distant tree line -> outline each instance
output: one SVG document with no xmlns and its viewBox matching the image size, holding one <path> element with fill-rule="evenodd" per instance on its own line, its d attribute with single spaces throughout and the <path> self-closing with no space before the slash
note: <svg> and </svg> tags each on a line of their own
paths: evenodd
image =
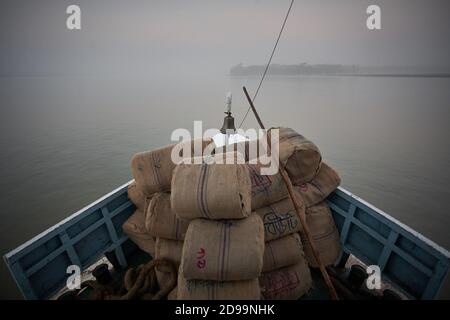
<svg viewBox="0 0 450 320">
<path fill-rule="evenodd" d="M 448 76 L 450 73 L 450 67 L 444 67 L 400 66 L 365 66 L 353 65 L 331 64 L 318 64 L 312 65 L 305 63 L 288 65 L 276 64 L 269 65 L 268 74 L 273 75 L 358 75 L 388 75 L 411 76 L 432 75 Z M 264 72 L 265 66 L 263 65 L 250 65 L 246 66 L 241 63 L 230 68 L 230 76 L 243 76 L 260 75 Z"/>
<path fill-rule="evenodd" d="M 355 73 L 359 72 L 359 67 L 355 65 L 325 64 L 310 65 L 306 63 L 300 63 L 302 64 L 288 65 L 274 64 L 270 65 L 268 70 L 268 74 L 277 75 L 296 75 L 321 74 L 332 74 Z M 233 66 L 230 71 L 230 75 L 242 76 L 243 75 L 255 75 L 260 74 L 264 72 L 265 66 L 261 65 L 254 65 L 244 66 L 241 62 L 240 64 Z"/>
</svg>

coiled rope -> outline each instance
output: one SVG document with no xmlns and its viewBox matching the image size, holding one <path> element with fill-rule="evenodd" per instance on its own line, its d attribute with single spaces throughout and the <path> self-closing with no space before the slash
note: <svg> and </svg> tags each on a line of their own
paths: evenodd
<svg viewBox="0 0 450 320">
<path fill-rule="evenodd" d="M 90 287 L 93 291 L 89 297 L 92 300 L 130 300 L 134 299 L 149 300 L 159 300 L 167 296 L 175 287 L 177 283 L 177 271 L 174 264 L 170 260 L 164 259 L 155 259 L 136 268 L 131 268 L 127 270 L 123 279 L 123 285 L 119 288 L 115 288 L 110 285 L 102 285 L 97 282 L 92 280 L 83 282 L 82 287 Z M 158 286 L 155 269 L 157 267 L 162 267 L 169 275 L 168 280 L 164 287 L 160 288 Z"/>
</svg>

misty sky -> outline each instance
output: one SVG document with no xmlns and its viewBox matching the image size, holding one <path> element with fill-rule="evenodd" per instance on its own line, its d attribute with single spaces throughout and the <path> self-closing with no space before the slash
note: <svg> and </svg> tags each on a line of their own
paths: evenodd
<svg viewBox="0 0 450 320">
<path fill-rule="evenodd" d="M 265 64 L 291 0 L 207 1 L 153 1 L 97 0 L 93 1 L 29 0 L 2 0 L 0 12 L 0 75 L 57 74 L 85 74 L 133 72 L 148 73 L 161 71 L 190 72 L 201 72 L 212 71 L 226 74 L 231 66 L 241 62 L 245 64 Z M 416 65 L 450 66 L 450 0 L 368 0 L 296 0 L 273 63 L 334 63 L 368 65 Z M 79 32 L 66 30 L 66 7 L 71 4 L 80 4 L 82 12 L 82 28 Z M 366 9 L 369 4 L 378 4 L 381 8 L 382 30 L 370 31 L 365 27 Z"/>
</svg>

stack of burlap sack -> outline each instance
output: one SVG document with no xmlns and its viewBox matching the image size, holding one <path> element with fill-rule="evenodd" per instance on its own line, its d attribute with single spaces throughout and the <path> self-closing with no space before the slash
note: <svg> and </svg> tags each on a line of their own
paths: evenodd
<svg viewBox="0 0 450 320">
<path fill-rule="evenodd" d="M 306 215 L 306 221 L 322 260 L 325 265 L 332 265 L 338 257 L 341 249 L 337 230 L 329 208 L 325 201 L 326 197 L 334 191 L 340 183 L 340 178 L 334 170 L 322 161 L 319 150 L 313 143 L 291 129 L 285 128 L 279 128 L 279 151 L 280 165 L 285 168 L 294 186 L 294 195 L 301 205 L 301 209 Z M 308 266 L 314 268 L 318 267 L 308 241 L 303 232 L 301 224 L 295 209 L 286 189 L 279 194 L 284 196 L 281 200 L 255 210 L 264 221 L 266 241 L 263 272 L 260 278 L 262 294 L 265 299 L 297 299 L 310 290 L 313 284 Z M 278 173 L 279 180 L 284 183 Z"/>
<path fill-rule="evenodd" d="M 186 234 L 179 271 L 177 299 L 259 299 L 260 293 L 258 278 L 262 270 L 264 247 L 264 230 L 263 223 L 259 216 L 252 215 L 251 204 L 251 186 L 250 173 L 247 165 L 207 164 L 179 164 L 173 173 L 171 201 L 172 206 L 179 218 L 191 220 Z"/>
<path fill-rule="evenodd" d="M 339 239 L 339 235 L 330 211 L 329 205 L 324 201 L 341 183 L 338 173 L 328 165 L 322 161 L 320 153 L 317 147 L 310 141 L 290 128 L 279 128 L 280 132 L 280 151 L 279 155 L 281 164 L 286 170 L 305 207 L 306 221 L 322 260 L 325 265 L 330 265 L 334 263 L 339 255 L 341 249 Z M 300 233 L 305 249 L 306 259 L 311 267 L 318 267 L 306 238 L 301 231 Z"/>
<path fill-rule="evenodd" d="M 236 165 L 172 163 L 170 156 L 173 146 L 138 154 L 133 157 L 132 168 L 135 183 L 130 185 L 128 192 L 130 198 L 138 209 L 123 225 L 123 229 L 140 248 L 155 257 L 169 259 L 179 268 L 177 288 L 170 293 L 169 298 L 190 299 L 298 299 L 310 290 L 313 285 L 309 267 L 318 267 L 306 238 L 303 234 L 301 224 L 280 174 L 262 176 L 259 165 L 247 164 Z M 280 164 L 286 169 L 294 186 L 294 193 L 306 215 L 306 220 L 323 262 L 327 265 L 333 264 L 340 253 L 339 236 L 328 206 L 323 200 L 340 184 L 340 179 L 336 172 L 322 161 L 318 147 L 291 129 L 279 128 L 280 139 L 279 150 Z M 162 270 L 157 270 L 158 283 L 163 286 L 169 274 Z M 210 142 L 205 140 L 203 148 Z M 194 155 L 200 155 L 198 149 Z"/>
<path fill-rule="evenodd" d="M 172 152 L 175 147 L 179 148 L 179 156 L 183 158 L 182 149 L 187 146 L 173 144 L 160 149 L 139 153 L 134 155 L 131 162 L 132 173 L 135 181 L 128 186 L 128 197 L 136 205 L 136 210 L 123 225 L 123 230 L 140 249 L 148 253 L 155 258 L 163 258 L 172 261 L 177 269 L 180 263 L 183 241 L 189 222 L 178 218 L 171 208 L 170 197 L 172 175 L 176 165 L 172 160 Z M 203 147 L 197 151 L 195 140 L 184 143 L 190 145 L 192 156 L 200 156 L 205 148 L 212 141 L 206 140 L 198 144 Z M 162 287 L 168 280 L 170 273 L 166 270 L 160 270 L 156 268 L 157 283 Z M 176 290 L 173 290 L 169 296 L 170 299 L 176 297 Z"/>
</svg>

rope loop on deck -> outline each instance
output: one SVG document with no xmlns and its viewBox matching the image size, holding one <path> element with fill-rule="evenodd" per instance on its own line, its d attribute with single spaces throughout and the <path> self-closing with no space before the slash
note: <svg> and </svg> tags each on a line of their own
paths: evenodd
<svg viewBox="0 0 450 320">
<path fill-rule="evenodd" d="M 165 298 L 175 287 L 177 283 L 177 270 L 175 266 L 170 260 L 164 259 L 154 259 L 145 264 L 143 264 L 136 268 L 130 268 L 126 271 L 121 288 L 116 289 L 110 285 L 102 285 L 97 282 L 92 280 L 83 282 L 82 287 L 90 287 L 93 291 L 89 298 L 92 300 L 130 300 L 134 299 L 149 300 L 159 300 Z M 155 268 L 157 267 L 164 268 L 164 271 L 169 274 L 167 283 L 165 283 L 163 287 L 159 287 L 157 281 Z"/>
</svg>

